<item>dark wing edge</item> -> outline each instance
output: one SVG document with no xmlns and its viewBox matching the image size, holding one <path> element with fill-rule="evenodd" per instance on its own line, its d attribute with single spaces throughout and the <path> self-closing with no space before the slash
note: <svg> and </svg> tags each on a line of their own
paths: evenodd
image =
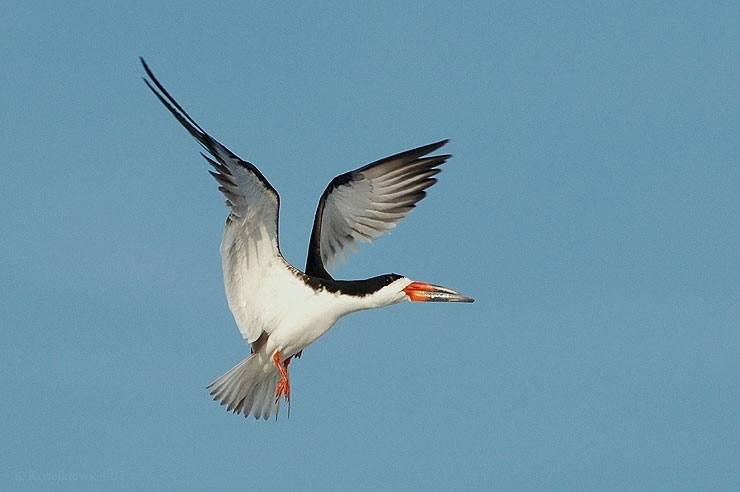
<svg viewBox="0 0 740 492">
<path fill-rule="evenodd" d="M 231 210 L 233 215 L 238 217 L 240 209 L 246 205 L 243 195 L 239 189 L 238 180 L 235 176 L 236 170 L 230 168 L 234 166 L 240 166 L 255 175 L 262 184 L 274 197 L 279 205 L 279 195 L 269 182 L 255 166 L 237 156 L 226 147 L 209 135 L 184 109 L 170 94 L 159 81 L 153 73 L 144 59 L 139 57 L 147 76 L 152 80 L 142 77 L 147 86 L 178 121 L 200 144 L 212 157 L 202 154 L 205 159 L 217 172 L 209 171 L 219 184 L 219 189 L 226 198 L 226 204 Z"/>
<path fill-rule="evenodd" d="M 333 279 L 325 268 L 339 255 L 343 256 L 345 248 L 355 249 L 355 241 L 369 242 L 393 228 L 415 208 L 416 204 L 426 196 L 426 190 L 438 181 L 433 177 L 441 171 L 438 166 L 444 164 L 451 154 L 424 157 L 445 145 L 450 140 L 446 139 L 384 158 L 335 177 L 326 188 L 319 201 L 311 234 L 305 273 L 327 279 Z M 360 214 L 356 213 L 357 203 L 364 203 L 366 207 Z"/>
</svg>

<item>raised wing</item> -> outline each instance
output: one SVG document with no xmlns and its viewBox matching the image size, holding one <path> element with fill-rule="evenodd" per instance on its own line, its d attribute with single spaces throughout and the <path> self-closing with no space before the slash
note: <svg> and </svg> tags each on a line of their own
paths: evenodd
<svg viewBox="0 0 740 492">
<path fill-rule="evenodd" d="M 369 242 L 393 228 L 412 211 L 416 204 L 426 196 L 425 190 L 437 182 L 433 176 L 440 172 L 439 168 L 451 155 L 423 157 L 446 144 L 447 139 L 385 158 L 334 178 L 321 196 L 316 213 L 310 241 L 306 269 L 306 273 L 328 279 L 332 279 L 325 267 L 331 267 L 338 256 L 346 259 L 346 249 L 356 250 L 356 241 Z"/>
<path fill-rule="evenodd" d="M 241 159 L 203 130 L 174 99 L 156 78 L 143 59 L 140 59 L 150 80 L 144 79 L 147 85 L 165 106 L 210 155 L 202 154 L 215 171 L 209 171 L 219 184 L 219 189 L 226 198 L 226 204 L 230 210 L 221 246 L 222 263 L 227 300 L 241 333 L 250 344 L 257 341 L 262 334 L 265 321 L 264 306 L 253 302 L 254 294 L 260 287 L 262 279 L 271 278 L 274 269 L 284 266 L 284 260 L 280 252 L 278 242 L 279 195 L 255 166 Z"/>
</svg>

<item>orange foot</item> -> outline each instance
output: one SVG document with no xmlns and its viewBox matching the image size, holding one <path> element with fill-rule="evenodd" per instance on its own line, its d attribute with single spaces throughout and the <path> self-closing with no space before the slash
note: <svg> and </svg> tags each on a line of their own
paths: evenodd
<svg viewBox="0 0 740 492">
<path fill-rule="evenodd" d="M 281 378 L 277 385 L 276 400 L 283 396 L 290 403 L 290 386 L 287 369 L 292 357 L 288 357 L 282 364 L 280 361 L 280 352 L 277 350 L 273 357 L 273 361 L 279 372 L 280 372 Z"/>
</svg>

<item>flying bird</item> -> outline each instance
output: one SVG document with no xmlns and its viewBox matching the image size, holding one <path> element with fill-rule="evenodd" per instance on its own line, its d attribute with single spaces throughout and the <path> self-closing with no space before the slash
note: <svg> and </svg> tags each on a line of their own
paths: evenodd
<svg viewBox="0 0 740 492">
<path fill-rule="evenodd" d="M 469 298 L 451 289 L 415 280 L 393 273 L 362 280 L 335 280 L 326 269 L 338 258 L 354 248 L 357 241 L 369 242 L 395 227 L 426 195 L 425 190 L 436 182 L 435 176 L 450 155 L 429 155 L 445 144 L 445 140 L 393 155 L 335 177 L 320 196 L 311 233 L 305 272 L 286 262 L 281 253 L 278 240 L 279 194 L 253 164 L 243 160 L 203 130 L 175 100 L 158 80 L 142 58 L 141 62 L 148 77 L 143 80 L 162 103 L 207 152 L 202 155 L 213 168 L 210 172 L 218 183 L 229 211 L 220 249 L 227 302 L 241 334 L 251 346 L 251 354 L 207 387 L 214 398 L 232 412 L 267 420 L 272 414 L 277 417 L 283 398 L 289 405 L 291 394 L 288 367 L 292 359 L 300 357 L 303 350 L 327 332 L 341 317 L 357 311 L 387 306 L 408 300 L 416 302 L 474 302 Z"/>
</svg>

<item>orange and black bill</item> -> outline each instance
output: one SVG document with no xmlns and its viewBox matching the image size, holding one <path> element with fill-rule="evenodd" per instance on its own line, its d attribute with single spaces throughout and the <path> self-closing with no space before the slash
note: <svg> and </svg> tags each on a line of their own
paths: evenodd
<svg viewBox="0 0 740 492">
<path fill-rule="evenodd" d="M 411 301 L 418 302 L 474 302 L 473 298 L 464 296 L 458 292 L 448 288 L 422 282 L 413 282 L 403 289 Z"/>
</svg>

